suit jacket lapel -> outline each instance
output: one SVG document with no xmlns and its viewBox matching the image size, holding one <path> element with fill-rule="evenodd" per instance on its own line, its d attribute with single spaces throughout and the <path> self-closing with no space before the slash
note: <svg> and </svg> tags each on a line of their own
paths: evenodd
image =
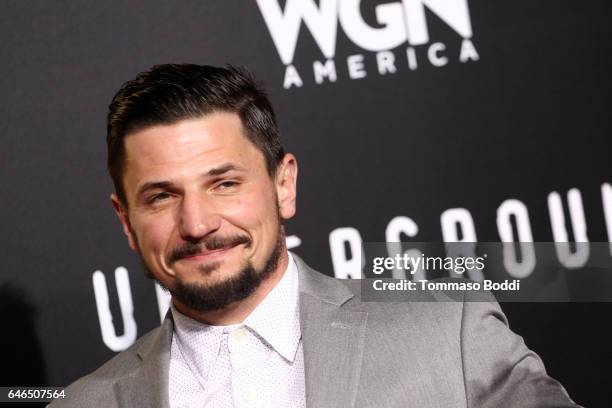
<svg viewBox="0 0 612 408">
<path fill-rule="evenodd" d="M 169 310 L 160 330 L 140 345 L 137 350 L 137 355 L 142 361 L 141 367 L 127 376 L 120 379 L 115 385 L 119 401 L 119 406 L 134 407 L 152 407 L 169 408 L 168 379 L 171 345 L 173 333 L 173 321 Z"/>
<path fill-rule="evenodd" d="M 293 255 L 298 267 L 300 279 L 300 317 L 304 355 L 306 390 L 306 406 L 311 407 L 350 407 L 354 405 L 358 386 L 365 335 L 367 312 L 349 311 L 340 307 L 354 296 L 347 287 L 334 279 L 312 270 L 298 257 Z"/>
</svg>

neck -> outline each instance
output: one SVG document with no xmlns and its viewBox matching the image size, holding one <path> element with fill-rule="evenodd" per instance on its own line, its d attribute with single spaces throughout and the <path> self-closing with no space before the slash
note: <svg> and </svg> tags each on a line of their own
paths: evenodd
<svg viewBox="0 0 612 408">
<path fill-rule="evenodd" d="M 261 283 L 252 294 L 242 300 L 234 302 L 222 309 L 203 312 L 194 310 L 189 308 L 173 297 L 172 301 L 176 309 L 181 313 L 195 320 L 208 325 L 223 326 L 242 323 L 251 313 L 265 298 L 272 290 L 281 279 L 287 269 L 289 260 L 288 253 L 285 249 L 280 255 L 276 269 L 265 279 Z"/>
</svg>

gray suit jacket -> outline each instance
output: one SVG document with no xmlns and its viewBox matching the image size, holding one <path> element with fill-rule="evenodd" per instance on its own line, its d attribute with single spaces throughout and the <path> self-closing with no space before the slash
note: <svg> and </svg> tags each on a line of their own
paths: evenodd
<svg viewBox="0 0 612 408">
<path fill-rule="evenodd" d="M 299 271 L 301 325 L 305 365 L 306 399 L 308 407 L 425 407 L 448 408 L 473 407 L 576 407 L 560 384 L 547 376 L 541 359 L 526 347 L 522 339 L 508 328 L 506 318 L 492 296 L 489 302 L 414 302 L 388 303 L 360 302 L 360 282 L 334 279 L 312 270 L 298 257 L 294 255 Z M 168 314 L 162 325 L 142 337 L 133 345 L 113 358 L 97 370 L 66 388 L 67 399 L 53 402 L 50 407 L 168 407 L 168 374 L 173 327 L 172 314 Z"/>
</svg>

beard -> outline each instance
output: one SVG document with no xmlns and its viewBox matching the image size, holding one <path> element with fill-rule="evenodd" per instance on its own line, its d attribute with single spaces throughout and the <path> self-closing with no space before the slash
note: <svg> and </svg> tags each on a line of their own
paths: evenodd
<svg viewBox="0 0 612 408">
<path fill-rule="evenodd" d="M 174 298 L 190 309 L 200 312 L 208 312 L 222 309 L 234 302 L 242 300 L 251 295 L 277 268 L 282 251 L 285 247 L 282 225 L 279 221 L 276 241 L 262 268 L 258 269 L 249 260 L 235 275 L 210 283 L 187 283 L 177 277 L 172 288 L 167 287 L 155 277 L 141 256 L 142 264 L 149 277 L 153 279 Z M 247 247 L 252 243 L 248 237 L 236 236 L 221 238 L 213 236 L 208 237 L 197 243 L 187 243 L 171 252 L 168 258 L 168 266 L 183 257 L 195 254 L 204 246 L 209 250 L 225 248 L 243 244 Z M 210 275 L 215 270 L 222 268 L 222 263 L 215 263 L 199 266 L 199 271 L 202 276 Z"/>
</svg>

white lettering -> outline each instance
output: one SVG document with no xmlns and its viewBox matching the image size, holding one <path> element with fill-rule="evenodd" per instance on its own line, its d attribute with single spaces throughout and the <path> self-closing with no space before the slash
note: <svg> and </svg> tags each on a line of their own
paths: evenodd
<svg viewBox="0 0 612 408">
<path fill-rule="evenodd" d="M 300 246 L 302 242 L 300 238 L 296 235 L 291 235 L 286 237 L 286 241 L 287 249 L 291 249 L 296 248 Z"/>
<path fill-rule="evenodd" d="M 319 9 L 313 0 L 287 0 L 283 13 L 277 0 L 257 0 L 258 5 L 278 52 L 282 62 L 287 66 L 293 62 L 301 21 L 305 23 L 323 54 L 328 59 L 334 58 L 335 53 L 338 17 L 337 14 L 337 0 L 320 0 Z"/>
<path fill-rule="evenodd" d="M 356 55 L 352 55 L 347 58 L 347 63 L 349 74 L 350 79 L 359 79 L 367 76 L 367 74 L 364 68 L 364 62 L 363 64 L 364 57 L 360 53 Z"/>
<path fill-rule="evenodd" d="M 575 252 L 571 252 L 569 244 L 568 232 L 566 226 L 561 197 L 558 192 L 551 192 L 548 196 L 548 205 L 553 236 L 555 243 L 556 252 L 560 263 L 568 268 L 577 268 L 585 265 L 590 254 L 589 245 L 579 245 L 588 241 L 584 211 L 581 195 L 579 189 L 573 188 L 567 194 L 571 223 L 575 242 L 577 243 Z"/>
<path fill-rule="evenodd" d="M 421 45 L 429 42 L 429 37 L 426 20 L 424 6 L 428 8 L 456 32 L 464 38 L 472 38 L 472 29 L 467 0 L 403 0 L 404 8 L 404 15 L 407 27 L 407 36 L 408 40 L 411 45 Z"/>
<path fill-rule="evenodd" d="M 605 219 L 608 238 L 609 242 L 610 252 L 612 255 L 612 185 L 609 183 L 603 183 L 601 186 L 601 190 L 603 210 Z"/>
<path fill-rule="evenodd" d="M 413 71 L 417 69 L 418 67 L 415 49 L 412 47 L 407 47 L 406 52 L 409 69 Z"/>
<path fill-rule="evenodd" d="M 376 54 L 377 63 L 378 67 L 379 74 L 383 75 L 388 73 L 392 74 L 396 72 L 396 68 L 394 63 L 395 57 L 393 53 L 389 51 L 383 51 Z"/>
<path fill-rule="evenodd" d="M 283 83 L 283 87 L 288 90 L 291 86 L 302 87 L 303 82 L 297 71 L 293 65 L 288 65 L 285 71 L 285 75 Z"/>
<path fill-rule="evenodd" d="M 470 60 L 477 61 L 479 60 L 479 56 L 472 42 L 468 39 L 463 39 L 461 46 L 460 54 L 459 58 L 460 62 L 464 63 Z"/>
<path fill-rule="evenodd" d="M 128 273 L 126 268 L 122 267 L 115 268 L 115 279 L 124 330 L 124 334 L 120 336 L 117 335 L 113 324 L 113 320 L 109 305 L 109 298 L 105 275 L 100 271 L 94 271 L 92 278 L 95 298 L 101 332 L 103 341 L 107 347 L 116 352 L 127 349 L 136 340 L 137 332 L 137 328 L 133 313 L 133 304 Z"/>
<path fill-rule="evenodd" d="M 443 240 L 445 242 L 463 242 L 466 244 L 448 246 L 447 255 L 450 257 L 467 257 L 476 258 L 476 252 L 477 238 L 473 219 L 469 211 L 464 208 L 452 208 L 443 212 L 440 218 Z M 484 278 L 482 270 L 475 268 L 466 268 L 468 272 L 468 276 L 475 281 L 482 282 Z M 452 271 L 451 276 L 455 275 L 457 277 L 461 275 Z M 458 236 L 461 231 L 461 237 Z"/>
<path fill-rule="evenodd" d="M 339 4 L 339 13 L 340 21 L 344 31 L 349 39 L 358 46 L 369 51 L 378 51 L 391 49 L 396 47 L 406 41 L 406 30 L 402 13 L 402 6 L 398 3 L 391 3 L 378 5 L 375 9 L 375 13 L 377 22 L 385 27 L 379 28 L 374 28 L 365 23 L 360 12 L 360 6 L 361 0 L 342 0 Z"/>
<path fill-rule="evenodd" d="M 401 243 L 401 235 L 403 234 L 409 237 L 415 237 L 419 230 L 418 226 L 411 218 L 403 216 L 398 216 L 390 220 L 386 228 L 385 234 L 388 256 L 393 257 L 400 255 L 404 255 L 410 257 L 410 259 L 421 259 L 423 253 L 419 250 L 414 248 L 402 252 Z M 416 266 L 413 262 L 411 270 L 415 281 L 425 279 L 425 272 L 421 264 L 417 262 Z M 396 279 L 406 279 L 406 273 L 405 269 L 395 267 L 392 271 L 392 277 Z"/>
<path fill-rule="evenodd" d="M 514 199 L 507 199 L 499 207 L 497 211 L 497 226 L 501 241 L 503 242 L 503 260 L 506 271 L 512 276 L 516 278 L 524 278 L 528 276 L 533 272 L 536 263 L 532 232 L 529 219 L 527 207 L 521 201 Z M 510 219 L 511 215 L 515 218 L 522 259 L 520 263 L 517 259 L 514 244 L 514 236 Z"/>
<path fill-rule="evenodd" d="M 428 49 L 427 55 L 430 62 L 433 66 L 440 67 L 446 65 L 448 62 L 448 58 L 442 55 L 438 55 L 438 53 L 445 51 L 446 47 L 443 43 L 437 42 L 431 44 Z"/>
<path fill-rule="evenodd" d="M 362 239 L 358 230 L 351 227 L 341 227 L 333 230 L 329 236 L 329 242 L 335 277 L 344 279 L 349 278 L 358 279 L 362 277 Z M 345 249 L 345 244 L 348 244 L 352 257 L 349 259 Z"/>
<path fill-rule="evenodd" d="M 336 82 L 337 78 L 334 60 L 329 59 L 324 64 L 319 61 L 315 61 L 313 64 L 313 70 L 316 84 L 320 84 L 323 83 L 326 76 L 330 82 Z"/>
</svg>

